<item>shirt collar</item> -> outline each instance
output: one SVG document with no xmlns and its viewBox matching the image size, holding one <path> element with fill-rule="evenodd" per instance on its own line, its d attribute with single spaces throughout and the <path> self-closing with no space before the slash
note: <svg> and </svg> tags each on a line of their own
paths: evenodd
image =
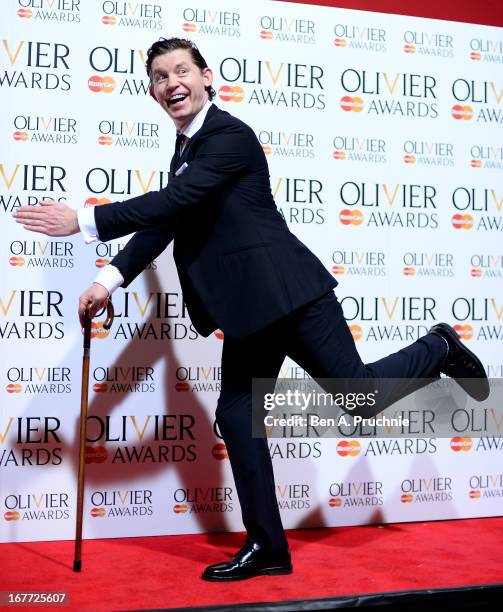
<svg viewBox="0 0 503 612">
<path fill-rule="evenodd" d="M 195 134 L 202 126 L 206 117 L 208 111 L 212 104 L 212 102 L 208 99 L 206 103 L 203 107 L 195 116 L 188 126 L 181 131 L 187 138 L 192 138 Z"/>
</svg>

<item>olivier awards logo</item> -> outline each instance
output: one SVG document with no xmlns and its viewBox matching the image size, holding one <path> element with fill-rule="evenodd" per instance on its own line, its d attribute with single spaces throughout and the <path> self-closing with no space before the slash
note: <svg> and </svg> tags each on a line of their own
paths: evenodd
<svg viewBox="0 0 503 612">
<path fill-rule="evenodd" d="M 472 61 L 481 61 L 500 64 L 503 63 L 503 41 L 484 38 L 471 38 L 469 45 L 470 51 L 469 56 Z"/>
<path fill-rule="evenodd" d="M 334 38 L 333 43 L 336 49 L 356 51 L 374 52 L 385 53 L 387 50 L 386 43 L 387 33 L 384 28 L 369 26 L 362 26 L 344 23 L 337 23 L 333 29 Z"/>
<path fill-rule="evenodd" d="M 88 89 L 93 93 L 111 94 L 115 92 L 119 95 L 140 96 L 149 94 L 149 80 L 145 71 L 145 65 L 146 55 L 144 49 L 129 49 L 116 47 L 96 46 L 89 53 L 89 66 L 95 72 L 89 76 L 87 83 Z"/>
<path fill-rule="evenodd" d="M 185 7 L 182 12 L 182 31 L 190 35 L 196 33 L 203 36 L 236 38 L 241 36 L 240 23 L 241 16 L 239 11 L 216 10 L 190 7 Z"/>
<path fill-rule="evenodd" d="M 503 124 L 503 109 L 502 111 L 503 88 L 493 81 L 468 80 L 463 78 L 459 78 L 452 82 L 451 91 L 452 95 L 456 102 L 451 108 L 451 115 L 455 120 L 466 121 L 476 120 L 474 122 Z"/>
<path fill-rule="evenodd" d="M 392 73 L 351 68 L 347 68 L 340 74 L 340 85 L 344 93 L 340 100 L 340 108 L 345 112 L 353 112 L 375 116 L 405 117 L 424 118 L 434 119 L 438 117 L 438 109 L 436 89 L 438 80 L 433 75 L 425 74 L 400 72 Z"/>
<path fill-rule="evenodd" d="M 273 40 L 279 42 L 285 42 L 299 44 L 316 44 L 315 22 L 311 20 L 267 15 L 263 15 L 259 17 L 259 26 L 258 24 L 259 37 L 263 40 Z"/>
<path fill-rule="evenodd" d="M 365 341 L 381 342 L 387 340 L 412 341 L 427 333 L 429 328 L 437 318 L 436 313 L 437 303 L 435 298 L 431 296 L 359 296 L 345 295 L 340 301 L 346 319 L 356 340 L 363 337 Z M 366 323 L 364 330 L 361 323 Z"/>
<path fill-rule="evenodd" d="M 386 151 L 388 144 L 383 138 L 361 137 L 337 135 L 333 139 L 333 151 L 332 156 L 334 160 L 341 160 L 352 161 L 362 163 L 387 163 Z M 355 110 L 355 108 L 350 108 L 354 103 L 353 99 L 349 99 L 342 103 L 343 110 Z M 363 108 L 361 98 L 358 102 L 360 110 Z"/>
<path fill-rule="evenodd" d="M 336 276 L 342 275 L 351 276 L 363 276 L 382 277 L 386 275 L 386 253 L 378 251 L 355 251 L 337 250 L 332 253 L 331 261 L 332 265 L 332 273 Z"/>
<path fill-rule="evenodd" d="M 339 221 L 342 225 L 351 227 L 363 225 L 369 227 L 411 228 L 423 230 L 438 228 L 437 198 L 438 190 L 436 185 L 374 183 L 347 181 L 339 187 L 339 199 L 344 207 L 339 213 Z M 366 214 L 362 211 L 366 209 Z"/>
<path fill-rule="evenodd" d="M 13 120 L 13 127 L 15 131 L 12 134 L 13 140 L 20 143 L 29 142 L 33 144 L 37 143 L 63 144 L 77 144 L 79 136 L 77 129 L 77 119 L 70 117 L 47 117 L 27 114 L 29 115 L 17 115 Z"/>
<path fill-rule="evenodd" d="M 311 224 L 320 225 L 325 223 L 325 214 L 323 194 L 324 185 L 322 181 L 311 177 L 307 178 L 279 176 L 271 180 L 273 196 L 278 205 L 278 210 L 288 224 Z"/>
<path fill-rule="evenodd" d="M 138 490 L 131 490 L 93 491 L 90 495 L 90 505 L 92 506 L 89 513 L 92 518 L 112 518 L 117 519 L 125 517 L 137 517 L 152 516 L 153 512 L 152 491 L 147 489 L 142 489 Z"/>
<path fill-rule="evenodd" d="M 87 441 L 89 445 L 86 449 L 86 463 L 139 464 L 192 462 L 197 459 L 197 441 L 195 431 L 195 418 L 189 414 L 158 414 L 156 415 L 114 415 L 103 417 L 95 415 L 88 416 L 88 430 Z"/>
<path fill-rule="evenodd" d="M 3 501 L 4 510 L 3 517 L 6 522 L 24 521 L 55 521 L 70 519 L 70 513 L 68 499 L 68 494 L 63 492 L 44 492 L 42 493 L 26 493 L 10 494 L 6 496 Z"/>
<path fill-rule="evenodd" d="M 400 486 L 402 493 L 399 500 L 404 504 L 421 503 L 438 503 L 452 501 L 453 497 L 452 492 L 452 478 L 448 477 L 433 477 L 429 478 L 422 478 L 406 479 L 402 481 Z"/>
<path fill-rule="evenodd" d="M 454 58 L 453 45 L 453 36 L 446 34 L 412 30 L 408 30 L 403 33 L 403 51 L 408 55 L 414 55 L 414 54 L 432 57 Z"/>
<path fill-rule="evenodd" d="M 18 417 L 3 415 L 0 419 L 0 467 L 15 467 L 61 465 L 63 461 L 61 444 L 61 440 L 58 433 L 62 424 L 59 418 L 50 416 L 38 417 Z M 7 510 L 16 511 L 15 507 Z M 12 383 L 20 386 L 20 383 Z"/>
<path fill-rule="evenodd" d="M 157 4 L 141 2 L 130 2 L 111 0 L 106 0 L 101 3 L 101 23 L 106 26 L 111 27 L 115 26 L 133 29 L 140 29 L 152 31 L 158 30 L 162 30 L 163 26 L 162 6 Z"/>
<path fill-rule="evenodd" d="M 80 0 L 18 0 L 15 4 L 20 7 L 17 10 L 17 15 L 19 19 L 54 24 L 63 24 L 80 23 Z"/>
<path fill-rule="evenodd" d="M 331 483 L 329 487 L 329 496 L 328 504 L 330 508 L 353 508 L 382 506 L 384 502 L 383 489 L 383 483 L 379 481 L 354 481 L 342 482 L 337 482 Z"/>
<path fill-rule="evenodd" d="M 70 74 L 70 48 L 66 44 L 54 42 L 15 40 L 3 39 L 0 48 L 0 88 L 31 89 L 49 91 L 59 90 L 64 91 L 69 91 L 71 87 Z"/>
<path fill-rule="evenodd" d="M 217 514 L 233 512 L 234 508 L 233 493 L 232 487 L 227 487 L 218 486 L 214 487 L 192 487 L 176 489 L 173 493 L 173 498 L 174 504 L 171 509 L 174 514 L 198 514 L 202 513 Z"/>
<path fill-rule="evenodd" d="M 220 62 L 219 73 L 225 84 L 218 89 L 219 98 L 225 102 L 243 102 L 247 104 L 285 108 L 295 108 L 309 110 L 325 110 L 324 75 L 324 68 L 319 65 L 294 63 L 283 61 L 276 61 L 250 58 L 226 57 Z"/>
</svg>

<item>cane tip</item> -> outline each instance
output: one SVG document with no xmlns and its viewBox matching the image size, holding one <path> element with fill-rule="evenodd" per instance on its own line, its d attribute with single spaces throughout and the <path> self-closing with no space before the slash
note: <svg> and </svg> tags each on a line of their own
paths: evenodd
<svg viewBox="0 0 503 612">
<path fill-rule="evenodd" d="M 74 560 L 73 569 L 74 572 L 81 572 L 82 563 L 81 560 Z"/>
</svg>

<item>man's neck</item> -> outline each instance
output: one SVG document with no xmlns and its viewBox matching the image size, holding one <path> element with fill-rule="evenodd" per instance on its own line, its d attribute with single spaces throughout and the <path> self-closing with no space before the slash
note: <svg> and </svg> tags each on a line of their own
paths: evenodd
<svg viewBox="0 0 503 612">
<path fill-rule="evenodd" d="M 212 103 L 209 99 L 208 99 L 202 108 L 188 121 L 187 121 L 182 125 L 177 125 L 175 122 L 177 133 L 182 133 L 190 138 L 201 128 L 207 113 Z"/>
</svg>

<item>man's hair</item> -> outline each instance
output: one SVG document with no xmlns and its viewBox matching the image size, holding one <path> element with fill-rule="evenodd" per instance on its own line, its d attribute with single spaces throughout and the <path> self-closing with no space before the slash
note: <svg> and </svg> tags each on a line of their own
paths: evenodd
<svg viewBox="0 0 503 612">
<path fill-rule="evenodd" d="M 158 56 L 180 49 L 189 51 L 194 63 L 201 71 L 208 67 L 207 63 L 197 47 L 193 42 L 187 39 L 173 37 L 168 39 L 162 37 L 157 41 L 148 49 L 147 54 L 146 67 L 147 73 L 150 79 L 152 78 L 152 61 Z M 215 90 L 210 85 L 204 88 L 207 92 L 210 100 L 214 98 L 216 94 Z"/>
</svg>

